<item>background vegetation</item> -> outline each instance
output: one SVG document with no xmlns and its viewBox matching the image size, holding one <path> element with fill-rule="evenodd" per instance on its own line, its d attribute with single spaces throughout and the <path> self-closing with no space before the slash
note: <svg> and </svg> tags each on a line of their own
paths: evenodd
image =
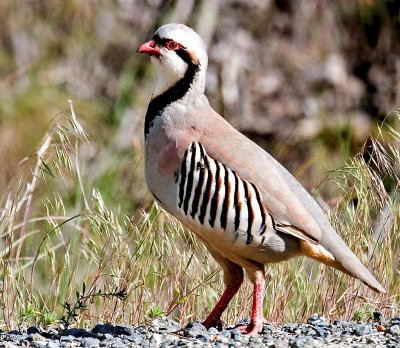
<svg viewBox="0 0 400 348">
<path fill-rule="evenodd" d="M 190 24 L 203 36 L 209 47 L 210 62 L 207 90 L 212 105 L 232 123 L 278 158 L 319 200 L 342 236 L 388 290 L 388 295 L 378 296 L 355 281 L 311 261 L 300 259 L 269 267 L 264 315 L 270 322 L 301 320 L 314 312 L 321 312 L 332 318 L 351 318 L 355 313 L 369 313 L 376 308 L 391 316 L 398 310 L 399 224 L 399 113 L 394 109 L 400 105 L 400 30 L 399 7 L 397 1 L 233 1 L 157 0 L 73 1 L 8 0 L 0 2 L 0 264 L 0 327 L 12 328 L 33 323 L 52 324 L 63 318 L 67 324 L 90 325 L 100 320 L 137 323 L 165 314 L 183 322 L 204 318 L 223 289 L 220 272 L 207 253 L 178 222 L 152 204 L 143 179 L 142 136 L 143 116 L 152 91 L 154 72 L 146 57 L 135 56 L 135 50 L 160 24 L 173 21 Z M 252 290 L 248 285 L 236 298 L 225 318 L 231 325 L 237 317 L 248 317 Z M 77 115 L 68 103 L 72 99 Z"/>
</svg>

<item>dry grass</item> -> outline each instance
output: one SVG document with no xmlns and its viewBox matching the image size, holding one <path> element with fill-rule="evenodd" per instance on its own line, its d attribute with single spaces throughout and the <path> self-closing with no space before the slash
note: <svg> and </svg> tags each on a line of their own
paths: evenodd
<svg viewBox="0 0 400 348">
<path fill-rule="evenodd" d="M 124 323 L 139 323 L 156 316 L 165 314 L 182 322 L 204 318 L 211 308 L 223 289 L 221 273 L 204 248 L 174 219 L 154 205 L 145 209 L 140 208 L 131 216 L 126 215 L 118 205 L 105 204 L 101 193 L 91 182 L 84 169 L 81 153 L 89 144 L 87 136 L 77 120 L 71 104 L 71 113 L 57 114 L 39 146 L 35 159 L 26 160 L 1 204 L 0 213 L 1 256 L 0 265 L 1 306 L 0 319 L 1 328 L 13 328 L 33 324 L 56 324 L 64 313 L 63 303 L 76 303 L 76 297 L 93 294 L 99 291 L 105 294 L 123 289 L 128 293 L 124 301 L 115 296 L 95 297 L 78 310 L 75 324 L 80 326 L 91 325 L 99 320 Z M 264 312 L 266 319 L 273 322 L 303 320 L 315 312 L 321 312 L 331 318 L 351 318 L 356 310 L 368 312 L 377 308 L 389 316 L 398 311 L 400 284 L 398 273 L 399 251 L 398 231 L 400 222 L 399 191 L 400 134 L 387 124 L 382 124 L 376 138 L 371 140 L 361 154 L 349 159 L 346 166 L 330 175 L 331 181 L 337 185 L 339 199 L 328 213 L 334 225 L 352 249 L 386 287 L 388 294 L 379 296 L 355 280 L 315 262 L 301 258 L 269 267 Z M 251 286 L 247 283 L 234 300 L 225 316 L 227 322 L 232 325 L 237 318 L 248 317 L 251 304 Z M 391 115 L 391 122 L 399 122 L 399 114 L 395 112 Z"/>
</svg>

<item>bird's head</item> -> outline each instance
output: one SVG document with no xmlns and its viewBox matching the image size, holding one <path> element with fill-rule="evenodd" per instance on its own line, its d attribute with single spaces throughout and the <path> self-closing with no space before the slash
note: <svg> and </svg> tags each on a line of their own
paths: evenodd
<svg viewBox="0 0 400 348">
<path fill-rule="evenodd" d="M 147 54 L 150 56 L 157 69 L 158 79 L 156 90 L 156 95 L 163 92 L 185 77 L 185 74 L 194 73 L 195 77 L 191 82 L 204 90 L 205 80 L 205 73 L 207 68 L 208 60 L 206 46 L 204 42 L 196 32 L 190 28 L 182 24 L 172 24 L 162 25 L 155 33 L 153 37 L 150 41 L 144 43 L 138 48 L 137 52 Z"/>
</svg>

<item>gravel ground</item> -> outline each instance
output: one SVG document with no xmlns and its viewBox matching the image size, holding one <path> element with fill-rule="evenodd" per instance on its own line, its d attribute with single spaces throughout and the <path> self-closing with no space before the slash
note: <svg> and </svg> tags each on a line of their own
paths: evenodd
<svg viewBox="0 0 400 348">
<path fill-rule="evenodd" d="M 207 330 L 198 322 L 194 322 L 182 327 L 177 323 L 166 318 L 155 319 L 151 325 L 134 327 L 130 326 L 115 326 L 108 324 L 97 324 L 92 330 L 72 329 L 62 331 L 55 329 L 44 330 L 36 327 L 31 327 L 23 332 L 16 331 L 0 332 L 0 347 L 31 346 L 40 348 L 79 347 L 93 348 L 98 347 L 230 347 L 274 347 L 278 348 L 289 347 L 305 348 L 318 347 L 400 347 L 400 317 L 384 321 L 379 313 L 375 313 L 375 323 L 355 323 L 338 320 L 331 323 L 327 322 L 325 318 L 316 314 L 309 318 L 306 324 L 294 323 L 277 326 L 265 324 L 260 335 L 251 337 L 241 335 L 237 328 L 229 328 L 219 331 L 214 328 Z"/>
</svg>

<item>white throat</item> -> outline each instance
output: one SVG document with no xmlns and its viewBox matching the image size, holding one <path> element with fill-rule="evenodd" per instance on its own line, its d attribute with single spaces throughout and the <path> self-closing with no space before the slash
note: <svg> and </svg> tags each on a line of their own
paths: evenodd
<svg viewBox="0 0 400 348">
<path fill-rule="evenodd" d="M 164 93 L 171 88 L 177 85 L 178 82 L 185 77 L 186 69 L 187 71 L 188 67 L 185 63 L 185 69 L 180 73 L 163 68 L 162 64 L 156 62 L 157 72 L 157 79 L 154 91 L 153 98 L 158 96 Z M 191 81 L 190 87 L 185 94 L 184 99 L 190 98 L 190 96 L 198 96 L 204 94 L 205 88 L 205 70 L 201 66 L 194 77 L 192 83 Z"/>
</svg>

